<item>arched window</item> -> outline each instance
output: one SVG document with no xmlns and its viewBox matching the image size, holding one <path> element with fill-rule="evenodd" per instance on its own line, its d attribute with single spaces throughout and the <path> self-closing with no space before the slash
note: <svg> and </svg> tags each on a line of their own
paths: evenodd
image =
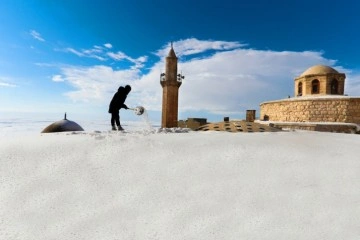
<svg viewBox="0 0 360 240">
<path fill-rule="evenodd" d="M 316 79 L 312 81 L 312 94 L 318 94 L 320 91 L 320 85 L 319 80 Z"/>
<path fill-rule="evenodd" d="M 298 85 L 298 92 L 297 96 L 302 96 L 302 83 L 301 81 Z"/>
<path fill-rule="evenodd" d="M 331 83 L 331 94 L 338 94 L 338 81 L 335 79 L 333 79 Z"/>
</svg>

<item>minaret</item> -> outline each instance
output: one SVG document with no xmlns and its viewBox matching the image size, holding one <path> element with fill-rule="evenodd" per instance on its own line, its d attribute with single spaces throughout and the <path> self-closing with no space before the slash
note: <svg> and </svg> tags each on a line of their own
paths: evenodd
<svg viewBox="0 0 360 240">
<path fill-rule="evenodd" d="M 167 128 L 178 127 L 178 92 L 182 82 L 184 78 L 181 74 L 177 74 L 177 58 L 173 49 L 173 46 L 171 42 L 171 48 L 167 57 L 166 58 L 166 68 L 165 73 L 161 73 L 160 78 L 160 83 L 163 88 L 162 107 L 162 125 L 161 123 L 162 128 Z"/>
</svg>

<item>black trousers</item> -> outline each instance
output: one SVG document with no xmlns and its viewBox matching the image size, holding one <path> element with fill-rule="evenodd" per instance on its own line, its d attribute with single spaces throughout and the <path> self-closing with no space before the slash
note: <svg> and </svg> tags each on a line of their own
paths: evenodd
<svg viewBox="0 0 360 240">
<path fill-rule="evenodd" d="M 115 111 L 111 113 L 111 125 L 114 126 L 115 126 L 115 122 L 117 126 L 120 126 L 120 120 L 119 111 Z"/>
</svg>

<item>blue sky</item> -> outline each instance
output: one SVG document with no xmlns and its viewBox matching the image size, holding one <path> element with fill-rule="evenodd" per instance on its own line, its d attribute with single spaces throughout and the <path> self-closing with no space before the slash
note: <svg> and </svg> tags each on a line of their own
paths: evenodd
<svg viewBox="0 0 360 240">
<path fill-rule="evenodd" d="M 318 64 L 328 65 L 347 75 L 345 93 L 354 96 L 360 95 L 360 34 L 358 30 L 360 23 L 360 3 L 354 0 L 338 1 L 283 1 L 187 0 L 183 1 L 141 0 L 124 1 L 84 0 L 1 0 L 0 5 L 0 101 L 0 115 L 8 117 L 16 116 L 22 113 L 40 113 L 44 116 L 62 116 L 65 111 L 74 120 L 88 118 L 109 119 L 108 104 L 119 85 L 131 84 L 133 89 L 126 102 L 131 107 L 142 105 L 148 110 L 152 121 L 159 122 L 161 115 L 161 97 L 162 89 L 159 82 L 159 74 L 164 71 L 164 58 L 168 53 L 171 40 L 179 60 L 178 70 L 185 76 L 179 95 L 179 118 L 204 117 L 211 121 L 221 121 L 224 116 L 241 119 L 247 109 L 259 109 L 259 104 L 264 101 L 279 99 L 294 95 L 293 80 L 309 67 Z M 122 119 L 130 120 L 136 117 L 131 111 L 121 110 Z"/>
</svg>

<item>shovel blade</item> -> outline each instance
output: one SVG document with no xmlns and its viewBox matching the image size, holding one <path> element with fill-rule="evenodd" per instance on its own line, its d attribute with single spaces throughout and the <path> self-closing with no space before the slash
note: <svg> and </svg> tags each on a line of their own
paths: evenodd
<svg viewBox="0 0 360 240">
<path fill-rule="evenodd" d="M 145 108 L 141 106 L 137 106 L 134 110 L 135 114 L 138 115 L 142 115 L 144 113 L 145 109 Z"/>
</svg>

